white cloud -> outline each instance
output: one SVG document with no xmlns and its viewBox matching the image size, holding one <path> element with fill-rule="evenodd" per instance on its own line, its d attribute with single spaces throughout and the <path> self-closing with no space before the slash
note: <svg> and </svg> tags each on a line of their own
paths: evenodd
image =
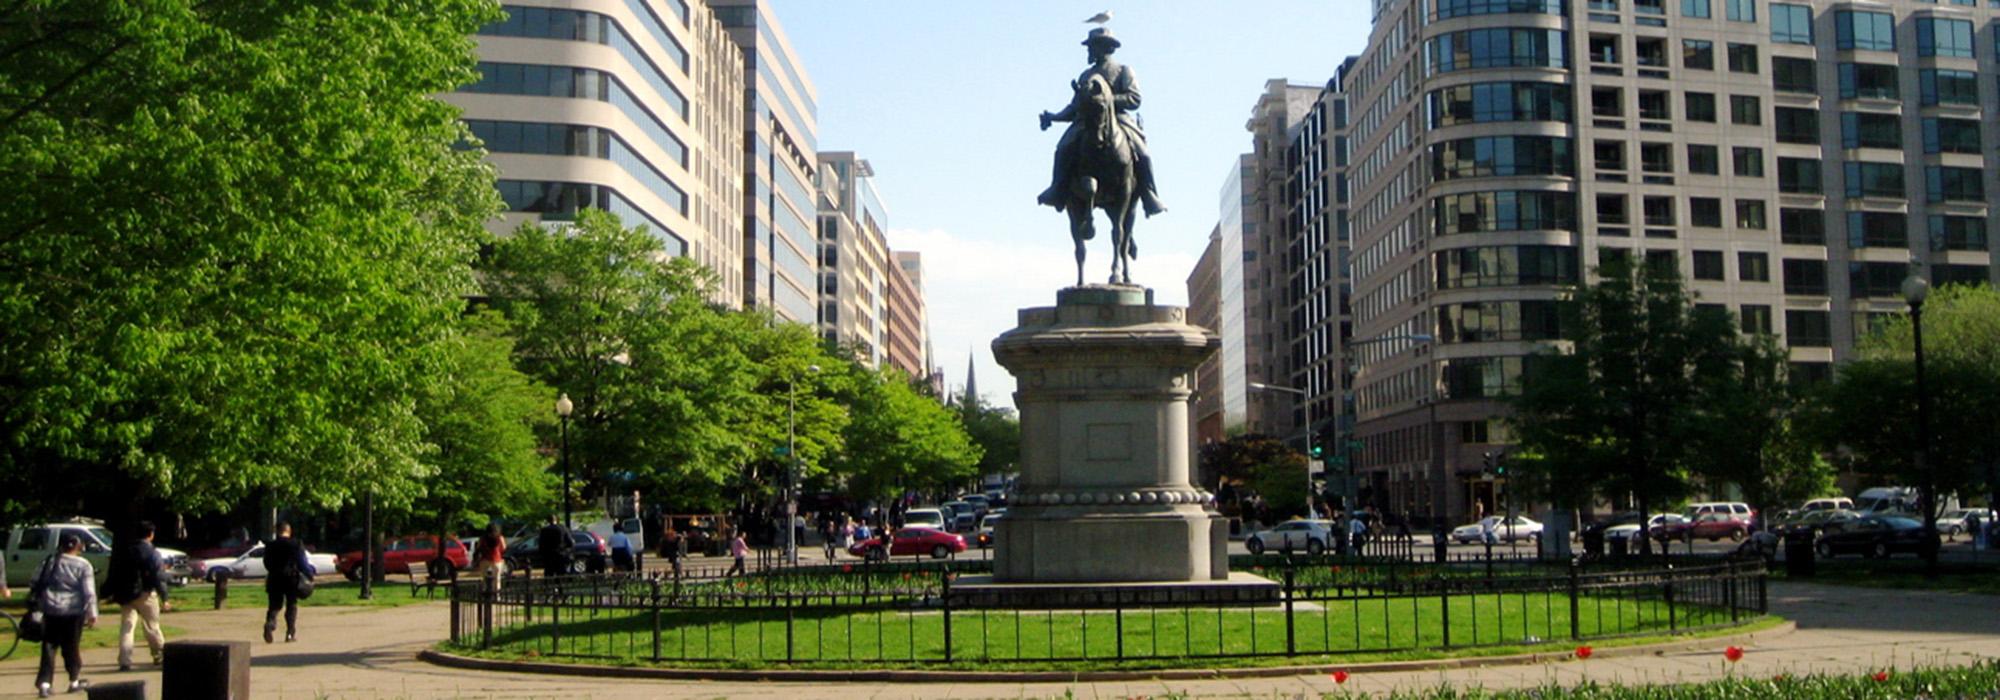
<svg viewBox="0 0 2000 700">
<path fill-rule="evenodd" d="M 937 364 L 944 366 L 947 381 L 955 393 L 964 382 L 966 352 L 973 354 L 981 396 L 990 402 L 1012 405 L 1013 377 L 993 361 L 989 345 L 996 336 L 1016 325 L 1019 308 L 1054 305 L 1056 291 L 1075 283 L 1075 264 L 1071 247 L 1043 239 L 1031 242 L 981 240 L 940 229 L 892 229 L 888 237 L 894 250 L 922 253 L 925 298 Z M 1141 254 L 1134 264 L 1135 280 L 1152 287 L 1160 304 L 1185 304 L 1185 280 L 1196 258 L 1179 252 L 1149 254 L 1141 237 Z M 1101 240 L 1090 241 L 1084 281 L 1100 282 L 1109 275 L 1108 245 Z"/>
</svg>

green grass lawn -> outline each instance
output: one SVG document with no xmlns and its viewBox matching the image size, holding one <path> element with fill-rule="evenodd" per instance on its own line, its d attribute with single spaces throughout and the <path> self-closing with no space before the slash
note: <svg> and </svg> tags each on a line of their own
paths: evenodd
<svg viewBox="0 0 2000 700">
<path fill-rule="evenodd" d="M 1148 609 L 1133 611 L 964 611 L 951 614 L 950 664 L 1014 670 L 1310 664 L 1318 658 L 1418 658 L 1448 647 L 1482 647 L 1482 654 L 1570 648 L 1570 610 L 1564 594 L 1454 595 L 1448 603 L 1435 597 L 1297 604 L 1288 635 L 1285 610 L 1277 606 L 1258 608 Z M 658 655 L 677 666 L 842 668 L 934 667 L 946 662 L 945 615 L 935 610 L 741 609 L 661 612 Z M 580 657 L 621 664 L 649 663 L 654 656 L 653 613 L 640 610 L 599 609 L 552 621 L 544 608 L 527 619 L 516 609 L 503 609 L 486 655 L 509 657 Z M 1677 605 L 1673 621 L 1658 599 L 1584 596 L 1578 605 L 1578 630 L 1587 637 L 1663 635 L 1674 629 L 1729 623 L 1726 610 Z M 1447 608 L 1451 638 L 1445 638 Z"/>
</svg>

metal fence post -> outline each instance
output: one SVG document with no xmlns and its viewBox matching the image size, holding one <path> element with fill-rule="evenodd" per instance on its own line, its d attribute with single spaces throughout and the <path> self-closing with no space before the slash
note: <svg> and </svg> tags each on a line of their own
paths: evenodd
<svg viewBox="0 0 2000 700">
<path fill-rule="evenodd" d="M 1677 632 L 1678 627 L 1676 611 L 1674 605 L 1674 573 L 1670 565 L 1663 575 L 1665 604 L 1667 608 L 1670 632 Z"/>
<path fill-rule="evenodd" d="M 1736 624 L 1739 620 L 1737 588 L 1739 584 L 1737 567 L 1735 561 L 1729 561 L 1727 565 L 1727 573 L 1725 589 L 1726 604 L 1729 610 L 1731 622 Z"/>
<path fill-rule="evenodd" d="M 1567 588 L 1569 607 L 1569 618 L 1572 641 L 1581 639 L 1580 628 L 1579 573 L 1576 562 L 1573 558 L 1569 563 Z"/>
<path fill-rule="evenodd" d="M 951 610 L 951 575 L 948 570 L 940 574 L 941 582 L 941 600 L 943 611 L 943 648 L 944 660 L 948 663 L 952 661 L 952 639 L 953 641 Z"/>
<path fill-rule="evenodd" d="M 657 578 L 650 579 L 651 595 L 648 605 L 651 609 L 652 627 L 652 660 L 656 662 L 660 660 L 661 652 L 662 609 L 661 592 L 661 581 Z"/>
<path fill-rule="evenodd" d="M 1287 567 L 1284 572 L 1284 608 L 1286 625 L 1287 651 L 1287 656 L 1296 654 L 1295 627 L 1293 619 L 1294 601 L 1295 568 Z"/>
<path fill-rule="evenodd" d="M 460 639 L 460 627 L 463 621 L 460 605 L 461 601 L 459 595 L 458 586 L 454 584 L 449 588 L 450 610 L 450 628 L 449 641 L 456 645 Z"/>
<path fill-rule="evenodd" d="M 1434 575 L 1436 584 L 1438 588 L 1441 607 L 1442 647 L 1451 647 L 1451 639 L 1450 595 L 1443 572 L 1439 571 Z"/>
</svg>

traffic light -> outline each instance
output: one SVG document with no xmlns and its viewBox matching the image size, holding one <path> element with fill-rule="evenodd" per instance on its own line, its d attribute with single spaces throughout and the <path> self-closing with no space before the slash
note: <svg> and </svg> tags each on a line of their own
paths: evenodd
<svg viewBox="0 0 2000 700">
<path fill-rule="evenodd" d="M 1483 454 L 1483 463 L 1482 472 L 1489 474 L 1495 474 L 1495 453 L 1488 451 Z"/>
<path fill-rule="evenodd" d="M 1311 458 L 1316 459 L 1322 459 L 1324 452 L 1324 447 L 1317 444 L 1312 444 L 1309 448 Z"/>
</svg>

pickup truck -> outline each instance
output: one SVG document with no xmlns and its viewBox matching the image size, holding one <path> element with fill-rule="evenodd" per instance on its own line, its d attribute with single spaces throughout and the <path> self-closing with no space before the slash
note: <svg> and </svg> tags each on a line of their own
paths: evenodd
<svg viewBox="0 0 2000 700">
<path fill-rule="evenodd" d="M 113 534 L 100 521 L 78 518 L 71 521 L 16 528 L 0 534 L 0 544 L 4 544 L 7 583 L 9 587 L 24 588 L 35 573 L 42 561 L 57 552 L 58 544 L 63 534 L 76 534 L 84 544 L 82 555 L 95 569 L 97 582 L 101 585 L 107 577 L 113 540 Z M 169 583 L 176 586 L 186 585 L 191 579 L 188 557 L 183 551 L 159 546 L 158 551 L 167 568 L 166 572 Z"/>
</svg>

